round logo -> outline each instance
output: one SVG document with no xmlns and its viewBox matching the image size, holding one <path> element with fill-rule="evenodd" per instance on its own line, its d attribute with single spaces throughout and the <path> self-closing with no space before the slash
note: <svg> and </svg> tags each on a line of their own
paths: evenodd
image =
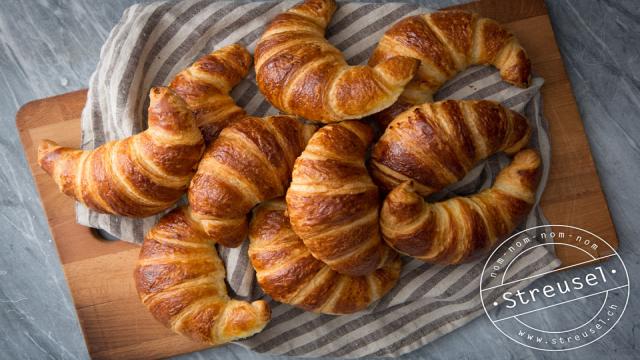
<svg viewBox="0 0 640 360">
<path fill-rule="evenodd" d="M 629 281 L 626 267 L 615 249 L 600 237 L 586 230 L 566 225 L 544 225 L 527 229 L 513 235 L 498 246 L 489 257 L 483 269 L 480 284 L 480 296 L 486 315 L 498 330 L 513 341 L 530 348 L 546 351 L 564 351 L 583 347 L 600 339 L 613 329 L 625 311 L 629 296 Z M 559 260 L 549 261 L 555 249 L 556 254 L 570 250 L 575 264 L 559 268 Z"/>
</svg>

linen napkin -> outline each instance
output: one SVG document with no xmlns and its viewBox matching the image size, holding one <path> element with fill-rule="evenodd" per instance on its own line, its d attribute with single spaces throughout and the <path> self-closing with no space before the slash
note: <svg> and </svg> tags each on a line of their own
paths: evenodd
<svg viewBox="0 0 640 360">
<path fill-rule="evenodd" d="M 270 2 L 246 2 L 188 0 L 184 1 L 163 1 L 135 5 L 127 9 L 102 48 L 97 69 L 91 77 L 87 101 L 82 114 L 82 148 L 91 150 L 107 141 L 123 138 L 145 129 L 149 90 L 153 86 L 168 84 L 174 75 L 204 54 L 233 43 L 240 43 L 252 51 L 266 24 L 276 15 L 292 6 L 296 1 Z M 369 356 L 397 356 L 417 348 L 469 322 L 483 312 L 478 293 L 479 278 L 485 259 L 454 267 L 434 266 L 405 257 L 400 282 L 386 297 L 363 312 L 346 316 L 318 315 L 272 301 L 273 319 L 262 333 L 238 343 L 259 352 L 309 357 L 325 356 L 351 358 Z M 550 147 L 546 123 L 543 117 L 540 90 L 544 80 L 535 76 L 531 88 L 519 89 L 502 82 L 496 69 L 488 67 L 472 67 L 449 82 L 437 93 L 436 99 L 492 99 L 526 115 L 534 130 L 531 144 L 543 157 L 543 173 L 537 199 L 544 189 L 550 166 Z M 327 38 L 342 51 L 350 64 L 365 63 L 384 31 L 402 17 L 434 11 L 416 4 L 390 3 L 341 2 L 327 33 Z M 101 229 L 124 241 L 142 243 L 145 234 L 161 215 L 143 219 L 132 219 L 96 213 L 79 204 L 76 208 L 77 221 L 83 225 Z M 236 296 L 251 300 L 263 296 L 247 256 L 248 240 L 240 248 L 230 249 L 219 246 L 219 253 L 227 267 L 227 280 Z M 440 197 L 472 193 L 490 186 L 498 171 L 510 161 L 505 156 L 496 156 L 479 165 L 460 182 L 440 193 Z M 232 91 L 232 96 L 250 115 L 263 116 L 278 113 L 257 90 L 254 71 Z M 520 264 L 526 264 L 518 273 L 520 278 L 550 270 L 558 266 L 560 262 L 542 246 L 523 255 Z M 540 208 L 536 206 L 522 227 L 530 227 L 547 223 Z M 513 288 L 522 288 L 528 283 L 520 282 Z"/>
</svg>

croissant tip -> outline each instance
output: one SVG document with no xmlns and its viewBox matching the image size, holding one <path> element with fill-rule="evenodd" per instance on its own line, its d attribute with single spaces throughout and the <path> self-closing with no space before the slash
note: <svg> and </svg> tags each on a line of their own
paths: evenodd
<svg viewBox="0 0 640 360">
<path fill-rule="evenodd" d="M 150 89 L 149 96 L 150 103 L 149 106 L 149 113 L 153 113 L 152 108 L 158 107 L 158 111 L 154 111 L 157 112 L 163 110 L 169 112 L 176 110 L 182 112 L 191 114 L 185 101 L 175 92 L 171 88 L 162 86 L 155 86 Z"/>
<path fill-rule="evenodd" d="M 522 150 L 515 155 L 513 162 L 515 163 L 530 164 L 531 167 L 537 167 L 540 165 L 541 161 L 539 154 L 533 149 L 528 148 Z"/>
<path fill-rule="evenodd" d="M 158 97 L 162 96 L 168 93 L 174 93 L 168 87 L 160 86 L 155 86 L 150 89 L 150 96 L 151 98 Z"/>
<path fill-rule="evenodd" d="M 268 322 L 271 318 L 271 309 L 269 305 L 266 301 L 262 300 L 259 300 L 252 302 L 251 305 L 256 311 L 257 316 L 259 321 L 263 322 Z"/>
<path fill-rule="evenodd" d="M 48 139 L 44 139 L 40 142 L 38 150 L 39 151 L 43 150 L 44 151 L 49 149 L 52 147 L 58 147 L 59 145 L 54 141 Z"/>
<path fill-rule="evenodd" d="M 401 183 L 391 190 L 384 202 L 384 204 L 397 205 L 403 204 L 401 208 L 414 206 L 421 206 L 424 200 L 422 196 L 418 192 L 415 186 L 414 182 L 409 180 Z"/>
<path fill-rule="evenodd" d="M 413 181 L 414 180 L 406 180 L 408 181 L 403 181 L 398 187 L 405 191 L 409 191 L 413 192 L 415 189 L 415 185 Z"/>
<path fill-rule="evenodd" d="M 37 157 L 38 163 L 43 170 L 49 174 L 53 173 L 53 164 L 54 166 L 56 156 L 52 156 L 53 152 L 62 147 L 53 141 L 46 139 L 42 140 L 38 146 L 38 153 Z"/>
<path fill-rule="evenodd" d="M 40 143 L 37 150 L 37 159 L 38 163 L 42 166 L 42 162 L 45 158 L 46 156 L 50 154 L 61 146 L 51 140 L 45 139 L 40 142 Z"/>
</svg>

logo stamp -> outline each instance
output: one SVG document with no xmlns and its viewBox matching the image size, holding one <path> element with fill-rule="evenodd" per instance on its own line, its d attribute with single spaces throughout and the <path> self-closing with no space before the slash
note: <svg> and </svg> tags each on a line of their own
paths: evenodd
<svg viewBox="0 0 640 360">
<path fill-rule="evenodd" d="M 567 351 L 588 345 L 600 339 L 612 330 L 622 317 L 628 302 L 630 290 L 627 270 L 621 258 L 614 248 L 602 238 L 584 229 L 566 225 L 544 225 L 527 229 L 515 234 L 503 242 L 492 252 L 484 266 L 480 284 L 480 297 L 486 314 L 494 326 L 503 334 L 515 342 L 527 347 L 544 351 Z M 542 266 L 555 249 L 557 254 L 570 248 L 577 264 L 558 269 L 558 263 Z"/>
</svg>

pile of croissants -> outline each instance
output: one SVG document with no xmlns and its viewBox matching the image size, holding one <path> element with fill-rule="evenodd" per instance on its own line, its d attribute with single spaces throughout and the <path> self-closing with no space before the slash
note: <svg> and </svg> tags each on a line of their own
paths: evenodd
<svg viewBox="0 0 640 360">
<path fill-rule="evenodd" d="M 478 256 L 512 232 L 533 207 L 541 162 L 537 152 L 527 148 L 531 131 L 526 118 L 494 102 L 478 100 L 432 102 L 432 95 L 451 77 L 473 64 L 490 64 L 499 69 L 503 81 L 524 88 L 530 83 L 530 61 L 515 37 L 496 22 L 465 11 L 444 11 L 402 18 L 384 34 L 366 66 L 351 66 L 323 35 L 337 6 L 333 0 L 306 0 L 274 18 L 261 36 L 253 56 L 258 88 L 271 104 L 284 114 L 262 118 L 252 117 L 235 104 L 228 92 L 247 75 L 253 57 L 242 47 L 234 44 L 209 53 L 176 75 L 168 86 L 150 90 L 147 131 L 85 151 L 63 147 L 45 140 L 38 149 L 38 162 L 64 193 L 97 212 L 143 218 L 169 209 L 187 192 L 189 206 L 178 207 L 164 216 L 146 235 L 133 276 L 142 302 L 155 318 L 174 331 L 214 346 L 261 332 L 271 317 L 267 301 L 250 302 L 231 299 L 227 291 L 224 266 L 214 245 L 237 247 L 248 237 L 250 244 L 248 254 L 260 286 L 272 299 L 318 313 L 343 314 L 361 311 L 390 291 L 399 279 L 402 263 L 399 253 L 431 263 L 458 264 Z M 432 203 L 424 199 L 461 179 L 480 161 L 500 151 L 512 156 L 512 162 L 499 173 L 492 187 L 473 195 Z"/>
</svg>

